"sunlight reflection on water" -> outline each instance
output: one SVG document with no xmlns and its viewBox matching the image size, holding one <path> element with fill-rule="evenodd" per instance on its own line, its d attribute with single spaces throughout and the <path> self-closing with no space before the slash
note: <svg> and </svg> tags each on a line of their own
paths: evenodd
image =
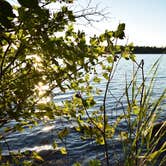
<svg viewBox="0 0 166 166">
<path fill-rule="evenodd" d="M 46 126 L 41 129 L 42 132 L 48 132 L 56 127 L 53 125 L 51 126 Z"/>
</svg>

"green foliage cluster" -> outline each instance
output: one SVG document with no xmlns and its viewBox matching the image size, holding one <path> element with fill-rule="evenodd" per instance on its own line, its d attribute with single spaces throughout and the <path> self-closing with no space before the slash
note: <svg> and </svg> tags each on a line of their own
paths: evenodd
<svg viewBox="0 0 166 166">
<path fill-rule="evenodd" d="M 98 37 L 95 36 L 90 39 L 90 44 L 88 44 L 84 32 L 79 31 L 75 32 L 72 24 L 76 21 L 72 11 L 65 6 L 61 7 L 61 10 L 52 12 L 46 7 L 55 1 L 42 1 L 39 3 L 35 0 L 31 1 L 31 2 L 19 0 L 19 7 L 12 7 L 6 0 L 1 0 L 0 20 L 1 19 L 0 25 L 1 33 L 0 37 L 1 41 L 0 58 L 0 107 L 2 111 L 0 112 L 1 126 L 7 123 L 11 120 L 14 120 L 20 123 L 34 123 L 38 119 L 43 118 L 44 114 L 50 118 L 53 117 L 54 112 L 58 111 L 59 107 L 51 103 L 44 107 L 44 103 L 38 104 L 41 98 L 51 95 L 51 91 L 56 88 L 60 88 L 61 92 L 67 89 L 80 89 L 79 84 L 81 83 L 88 82 L 88 75 L 84 77 L 84 71 L 88 72 L 91 71 L 93 66 L 98 63 L 99 57 L 103 55 L 104 51 L 104 48 L 102 44 L 105 41 L 112 43 L 111 40 L 115 38 L 124 38 L 124 24 L 120 24 L 116 32 L 108 31 Z M 41 85 L 47 85 L 48 89 L 41 95 L 38 86 Z M 109 49 L 111 49 L 114 57 L 117 51 L 114 46 L 109 44 Z M 72 3 L 72 1 L 64 1 L 66 3 Z M 43 111 L 36 112 L 36 108 Z M 53 113 L 48 114 L 49 110 L 53 112 Z M 56 1 L 56 3 L 61 3 L 62 1 Z M 108 57 L 109 61 L 112 57 Z"/>
<path fill-rule="evenodd" d="M 113 31 L 106 30 L 104 33 L 98 36 L 94 35 L 88 42 L 84 31 L 75 31 L 73 26 L 76 21 L 76 17 L 67 5 L 74 2 L 71 0 L 41 0 L 43 1 L 31 0 L 30 4 L 28 0 L 18 0 L 19 6 L 13 6 L 8 2 L 4 0 L 0 0 L 0 87 L 0 126 L 1 128 L 13 120 L 16 125 L 4 129 L 0 134 L 0 140 L 5 139 L 5 134 L 9 132 L 18 130 L 22 131 L 25 126 L 32 127 L 42 120 L 49 119 L 55 120 L 59 116 L 68 119 L 66 120 L 74 119 L 77 123 L 75 130 L 82 133 L 82 139 L 93 138 L 99 144 L 104 146 L 106 159 L 106 164 L 109 165 L 109 157 L 107 139 L 113 138 L 116 129 L 121 120 L 125 119 L 129 123 L 130 133 L 120 133 L 122 139 L 131 141 L 135 132 L 136 136 L 134 142 L 129 144 L 131 149 L 131 153 L 126 153 L 126 165 L 132 165 L 133 158 L 137 160 L 141 152 L 137 152 L 138 147 L 136 146 L 139 140 L 142 136 L 142 128 L 145 127 L 143 121 L 144 116 L 147 112 L 151 85 L 149 90 L 145 93 L 145 79 L 136 92 L 135 87 L 135 80 L 132 81 L 133 89 L 132 101 L 128 98 L 128 87 L 126 85 L 126 95 L 128 103 L 127 113 L 124 109 L 124 115 L 119 116 L 114 124 L 110 126 L 106 108 L 106 101 L 108 93 L 108 88 L 116 70 L 116 67 L 122 58 L 130 60 L 138 65 L 132 52 L 132 44 L 122 48 L 117 45 L 117 41 L 125 38 L 125 24 L 123 23 L 118 25 L 117 30 Z M 100 83 L 101 79 L 96 69 L 96 65 L 100 66 L 102 76 L 107 82 L 104 94 L 103 103 L 100 108 L 89 113 L 89 109 L 93 107 L 96 103 L 93 96 L 94 93 L 100 95 L 100 90 L 92 86 L 91 82 Z M 69 90 L 76 92 L 71 101 L 68 100 L 63 102 L 63 105 L 58 105 L 51 97 L 60 91 L 64 93 Z M 65 126 L 57 135 L 60 140 L 66 138 L 70 131 Z M 52 12 L 47 6 L 53 3 L 62 7 Z M 93 160 L 88 164 L 93 165 L 101 165 L 99 160 Z M 157 110 L 159 104 L 165 94 L 164 93 L 152 110 Z M 37 153 L 33 153 L 32 158 L 39 160 L 43 160 Z M 131 114 L 136 114 L 136 121 L 132 122 L 130 118 Z M 66 147 L 61 147 L 60 152 L 65 155 L 67 151 Z M 156 155 L 150 152 L 145 155 L 151 159 Z M 140 105 L 137 104 L 137 96 L 142 95 Z M 52 146 L 56 149 L 58 145 L 55 141 Z M 153 115 L 149 114 L 148 124 Z M 165 147 L 162 147 L 161 152 L 163 152 Z M 105 54 L 107 50 L 110 54 Z M 49 96 L 49 100 L 45 99 Z M 33 163 L 25 163 L 29 165 Z M 107 45 L 105 48 L 105 42 Z"/>
</svg>

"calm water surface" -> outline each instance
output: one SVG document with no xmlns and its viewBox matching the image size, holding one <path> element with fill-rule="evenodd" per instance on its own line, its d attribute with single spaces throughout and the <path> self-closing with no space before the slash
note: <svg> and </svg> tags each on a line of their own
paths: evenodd
<svg viewBox="0 0 166 166">
<path fill-rule="evenodd" d="M 55 162 L 52 162 L 56 159 L 62 159 L 66 161 L 67 165 L 72 165 L 74 161 L 80 161 L 83 165 L 87 165 L 88 160 L 95 158 L 102 160 L 103 158 L 103 147 L 95 144 L 93 140 L 84 141 L 80 139 L 80 135 L 74 131 L 75 122 L 68 122 L 63 119 L 58 119 L 57 121 L 51 122 L 47 125 L 41 124 L 33 129 L 25 129 L 25 132 L 21 133 L 12 133 L 5 138 L 9 145 L 11 150 L 15 151 L 22 150 L 20 151 L 31 150 L 38 150 L 36 151 L 47 150 L 49 154 L 47 155 L 51 157 L 47 159 L 50 161 L 49 165 L 55 165 Z M 155 83 L 155 87 L 153 93 L 153 97 L 154 99 L 160 96 L 162 92 L 166 87 L 166 55 L 151 54 L 143 55 L 139 54 L 141 55 L 137 55 L 137 59 L 138 63 L 143 58 L 145 62 L 145 73 L 147 73 L 154 62 L 158 57 L 162 56 L 159 68 L 157 77 Z M 125 74 L 129 79 L 130 77 L 133 66 L 129 61 L 122 60 L 118 67 L 117 72 L 114 77 L 111 84 L 110 83 L 109 91 L 114 94 L 117 98 L 123 94 L 125 86 Z M 68 150 L 68 154 L 64 157 L 57 153 L 54 157 L 50 155 L 51 153 L 50 151 L 52 148 L 51 144 L 56 138 L 57 131 L 63 127 L 66 126 L 70 128 L 71 132 L 65 141 L 66 146 Z M 110 151 L 109 152 L 111 157 L 118 161 L 122 158 L 121 153 L 122 146 L 118 138 L 118 134 L 115 134 L 115 138 L 109 141 L 109 147 Z M 118 105 L 116 110 L 114 110 L 116 101 L 110 94 L 107 100 L 107 112 L 109 116 L 110 123 L 114 121 L 118 115 L 122 113 L 122 108 Z M 103 100 L 104 91 L 106 83 L 105 80 L 98 85 L 103 91 L 100 96 L 94 96 L 97 101 L 97 107 L 101 105 Z M 54 100 L 61 102 L 62 101 L 67 99 L 71 99 L 73 94 L 71 92 L 66 94 L 59 94 Z M 165 120 L 166 116 L 166 100 L 162 104 L 163 112 L 162 112 L 160 120 Z M 8 150 L 4 142 L 0 142 L 0 146 L 1 146 L 3 150 L 3 154 L 8 154 Z M 126 126 L 125 122 L 122 122 L 117 130 L 123 130 Z M 125 107 L 126 103 L 125 98 L 122 100 Z M 139 82 L 139 76 L 138 79 Z"/>
</svg>

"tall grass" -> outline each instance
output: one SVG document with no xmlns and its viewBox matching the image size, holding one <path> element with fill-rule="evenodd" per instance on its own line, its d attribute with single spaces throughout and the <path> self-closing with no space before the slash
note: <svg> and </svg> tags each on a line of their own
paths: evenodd
<svg viewBox="0 0 166 166">
<path fill-rule="evenodd" d="M 132 166 L 134 165 L 138 166 L 151 165 L 163 165 L 164 162 L 166 162 L 166 156 L 164 156 L 166 149 L 166 143 L 164 141 L 166 134 L 166 121 L 158 123 L 157 122 L 159 118 L 160 110 L 160 106 L 166 96 L 166 89 L 161 93 L 160 97 L 154 100 L 152 99 L 152 95 L 154 87 L 155 79 L 157 74 L 157 70 L 159 65 L 159 58 L 154 64 L 147 75 L 147 78 L 144 74 L 144 61 L 142 60 L 140 64 L 137 64 L 137 69 L 133 73 L 133 77 L 129 85 L 126 80 L 125 94 L 127 102 L 127 110 L 125 111 L 126 119 L 128 126 L 128 130 L 126 134 L 127 135 L 123 144 L 124 151 L 125 161 L 124 165 L 128 166 Z M 142 71 L 141 72 L 141 83 L 137 82 L 137 74 L 138 70 Z M 149 81 L 148 78 L 151 73 L 152 77 Z M 131 90 L 131 96 L 129 94 Z"/>
</svg>

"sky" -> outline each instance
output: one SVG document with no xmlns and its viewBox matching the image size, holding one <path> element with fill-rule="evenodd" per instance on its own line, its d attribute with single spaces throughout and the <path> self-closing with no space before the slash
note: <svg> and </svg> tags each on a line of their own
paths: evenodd
<svg viewBox="0 0 166 166">
<path fill-rule="evenodd" d="M 128 43 L 133 42 L 135 46 L 136 45 L 143 46 L 152 46 L 165 47 L 166 45 L 166 0 L 92 0 L 93 5 L 94 4 L 99 4 L 98 6 L 101 8 L 106 8 L 105 10 L 109 12 L 109 15 L 110 19 L 104 22 L 95 24 L 95 28 L 87 30 L 87 33 L 99 33 L 103 31 L 105 29 L 111 29 L 118 25 L 118 23 L 125 23 L 126 25 L 126 39 Z M 84 4 L 88 2 L 88 0 L 81 0 Z"/>
<path fill-rule="evenodd" d="M 98 10 L 102 10 L 103 8 L 103 12 L 109 14 L 106 14 L 107 20 L 102 20 L 98 23 L 93 23 L 93 27 L 92 25 L 87 26 L 77 25 L 77 28 L 80 28 L 84 30 L 88 36 L 92 36 L 94 34 L 99 34 L 105 31 L 105 29 L 111 30 L 116 28 L 117 27 L 119 23 L 125 23 L 126 25 L 126 39 L 124 40 L 125 44 L 126 42 L 130 43 L 133 42 L 135 46 L 136 45 L 141 46 L 149 46 L 166 47 L 166 0 L 90 0 L 91 4 L 89 5 L 92 7 L 97 5 L 98 6 Z M 79 10 L 79 6 L 83 7 L 81 8 L 86 8 L 89 1 L 89 0 L 76 0 L 75 1 L 76 6 L 75 6 L 74 10 Z M 11 2 L 16 2 L 16 0 L 7 0 Z"/>
</svg>

